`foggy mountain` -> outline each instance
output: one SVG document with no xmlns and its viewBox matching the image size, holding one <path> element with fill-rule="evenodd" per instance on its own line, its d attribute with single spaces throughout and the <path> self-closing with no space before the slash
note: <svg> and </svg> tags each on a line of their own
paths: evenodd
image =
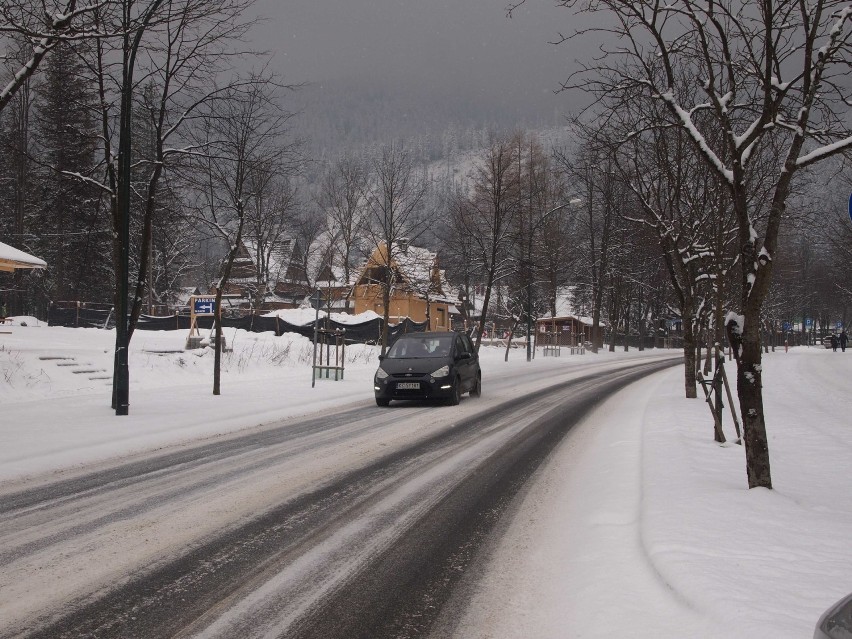
<svg viewBox="0 0 852 639">
<path fill-rule="evenodd" d="M 418 139 L 429 147 L 429 159 L 438 159 L 443 153 L 440 140 L 450 131 L 462 132 L 472 130 L 507 131 L 519 128 L 539 130 L 562 126 L 565 122 L 565 115 L 560 109 L 553 109 L 551 113 L 523 113 L 516 109 L 479 102 L 466 95 L 442 95 L 436 92 L 404 90 L 389 92 L 385 86 L 357 84 L 340 80 L 306 85 L 286 95 L 287 107 L 297 113 L 293 121 L 294 134 L 305 140 L 313 158 L 344 149 L 353 149 L 367 145 L 378 144 L 395 139 Z"/>
</svg>

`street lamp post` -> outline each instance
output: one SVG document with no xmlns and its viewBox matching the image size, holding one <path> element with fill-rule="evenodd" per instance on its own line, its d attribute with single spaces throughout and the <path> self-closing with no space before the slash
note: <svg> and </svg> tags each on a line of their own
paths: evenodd
<svg viewBox="0 0 852 639">
<path fill-rule="evenodd" d="M 124 7 L 124 21 L 127 28 L 125 33 L 123 50 L 124 56 L 120 115 L 118 169 L 118 186 L 116 196 L 116 203 L 120 219 L 119 280 L 119 285 L 116 320 L 115 368 L 113 386 L 113 407 L 117 416 L 129 414 L 129 367 L 128 358 L 129 338 L 128 293 L 130 237 L 130 183 L 132 142 L 131 137 L 131 118 L 133 83 L 133 75 L 136 55 L 144 32 L 163 0 L 153 0 L 141 17 L 140 23 L 131 42 L 130 35 L 130 7 L 126 3 Z"/>
</svg>

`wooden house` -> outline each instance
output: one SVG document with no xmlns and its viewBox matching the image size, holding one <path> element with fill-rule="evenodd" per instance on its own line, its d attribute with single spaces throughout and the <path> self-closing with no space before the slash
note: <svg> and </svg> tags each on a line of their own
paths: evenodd
<svg viewBox="0 0 852 639">
<path fill-rule="evenodd" d="M 386 285 L 390 285 L 389 322 L 396 323 L 407 317 L 416 322 L 424 322 L 429 318 L 429 331 L 450 331 L 452 326 L 452 316 L 460 313 L 457 309 L 458 300 L 447 295 L 448 288 L 438 264 L 437 254 L 427 249 L 412 246 L 404 239 L 392 245 L 390 270 L 387 266 L 387 249 L 384 243 L 374 250 L 361 270 L 351 290 L 350 303 L 355 314 L 371 311 L 384 316 L 383 290 Z"/>
<path fill-rule="evenodd" d="M 542 317 L 536 320 L 537 341 L 542 344 L 566 346 L 576 346 L 591 341 L 591 335 L 592 323 L 591 318 L 582 318 L 573 316 Z"/>
<path fill-rule="evenodd" d="M 592 318 L 583 316 L 577 310 L 572 302 L 573 292 L 570 287 L 559 287 L 554 302 L 556 313 L 539 317 L 536 321 L 536 338 L 538 343 L 548 345 L 574 346 L 591 341 Z M 605 323 L 600 322 L 602 330 Z"/>
</svg>

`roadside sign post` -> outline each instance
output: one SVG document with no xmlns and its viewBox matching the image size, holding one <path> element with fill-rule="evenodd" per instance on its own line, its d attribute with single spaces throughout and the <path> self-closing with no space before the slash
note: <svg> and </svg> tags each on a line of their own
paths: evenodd
<svg viewBox="0 0 852 639">
<path fill-rule="evenodd" d="M 191 321 L 189 334 L 187 338 L 185 349 L 190 350 L 201 347 L 201 337 L 197 322 L 198 317 L 216 316 L 216 297 L 207 295 L 209 296 L 191 296 L 189 301 L 190 315 Z"/>
</svg>

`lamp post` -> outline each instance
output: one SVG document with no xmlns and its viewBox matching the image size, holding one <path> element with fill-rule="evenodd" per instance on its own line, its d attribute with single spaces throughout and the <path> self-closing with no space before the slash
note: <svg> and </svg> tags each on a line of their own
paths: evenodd
<svg viewBox="0 0 852 639">
<path fill-rule="evenodd" d="M 141 17 L 140 22 L 131 42 L 130 17 L 130 3 L 124 3 L 124 23 L 126 27 L 123 48 L 123 69 L 119 133 L 118 178 L 116 204 L 120 221 L 119 236 L 119 286 L 116 319 L 115 367 L 113 385 L 113 407 L 117 416 L 129 414 L 129 372 L 128 357 L 129 339 L 128 292 L 130 237 L 130 184 L 132 140 L 131 123 L 133 76 L 136 55 L 144 32 L 163 0 L 153 0 Z"/>
</svg>

